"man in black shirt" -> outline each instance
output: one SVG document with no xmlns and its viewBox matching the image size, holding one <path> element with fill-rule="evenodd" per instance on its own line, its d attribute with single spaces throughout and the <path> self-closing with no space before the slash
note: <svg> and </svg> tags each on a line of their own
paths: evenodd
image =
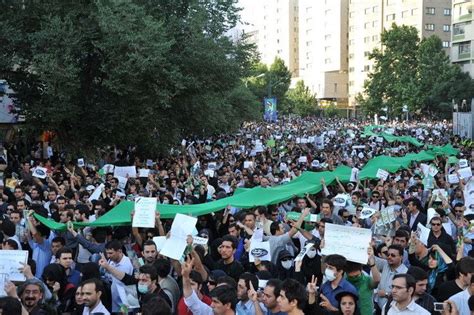
<svg viewBox="0 0 474 315">
<path fill-rule="evenodd" d="M 464 257 L 456 264 L 456 279 L 442 283 L 438 289 L 438 293 L 435 297 L 438 301 L 443 302 L 447 300 L 452 296 L 464 290 L 470 283 L 472 274 L 474 274 L 474 258 L 470 257 Z"/>
<path fill-rule="evenodd" d="M 226 235 L 222 238 L 222 242 L 218 249 L 221 259 L 217 263 L 214 269 L 219 269 L 223 271 L 237 281 L 238 281 L 239 277 L 244 271 L 244 269 L 240 262 L 236 261 L 234 258 L 234 254 L 237 248 L 238 242 L 236 238 L 230 235 Z"/>
</svg>

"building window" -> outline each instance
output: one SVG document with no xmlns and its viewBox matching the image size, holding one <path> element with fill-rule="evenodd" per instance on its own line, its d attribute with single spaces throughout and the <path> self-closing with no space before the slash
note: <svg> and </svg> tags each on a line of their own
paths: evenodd
<svg viewBox="0 0 474 315">
<path fill-rule="evenodd" d="M 349 72 L 354 72 L 354 67 L 349 67 Z"/>
<path fill-rule="evenodd" d="M 311 45 L 312 45 L 312 41 L 307 41 L 306 44 L 307 47 Z"/>
<path fill-rule="evenodd" d="M 428 24 L 425 24 L 425 30 L 430 31 L 434 31 L 435 27 L 435 25 L 430 23 L 426 23 Z"/>
<path fill-rule="evenodd" d="M 334 92 L 337 93 L 337 83 L 334 83 Z"/>
<path fill-rule="evenodd" d="M 443 48 L 449 48 L 450 46 L 450 42 L 448 41 L 443 41 L 442 44 Z"/>
<path fill-rule="evenodd" d="M 458 24 L 455 24 L 453 27 L 453 35 L 460 35 L 465 33 L 465 29 L 466 23 L 462 23 Z"/>
<path fill-rule="evenodd" d="M 330 51 L 330 47 L 332 46 L 325 46 L 324 51 L 325 49 L 325 53 L 326 52 Z"/>
<path fill-rule="evenodd" d="M 449 32 L 451 30 L 451 26 L 448 24 L 444 24 L 443 27 L 443 31 L 445 32 Z"/>
<path fill-rule="evenodd" d="M 368 37 L 364 37 L 364 43 L 369 43 L 370 41 L 370 36 L 366 36 Z"/>
<path fill-rule="evenodd" d="M 354 81 L 349 81 L 349 86 L 354 86 Z"/>
<path fill-rule="evenodd" d="M 373 6 L 372 9 L 373 14 L 374 13 L 378 13 L 378 6 Z"/>
<path fill-rule="evenodd" d="M 352 25 L 350 26 L 349 27 L 349 31 L 352 32 L 353 32 L 355 28 L 356 27 Z"/>
<path fill-rule="evenodd" d="M 355 58 L 354 57 L 354 54 L 352 53 L 350 54 L 349 54 L 348 58 L 351 59 Z"/>
<path fill-rule="evenodd" d="M 391 21 L 395 20 L 395 14 L 390 14 L 386 16 L 386 21 Z"/>
<path fill-rule="evenodd" d="M 354 45 L 354 39 L 350 39 L 352 40 L 349 40 L 349 46 Z"/>
<path fill-rule="evenodd" d="M 356 12 L 352 11 L 349 13 L 349 17 L 351 18 L 354 17 L 355 13 Z"/>
<path fill-rule="evenodd" d="M 378 41 L 378 35 L 373 35 L 372 38 L 373 43 L 374 42 Z"/>
<path fill-rule="evenodd" d="M 410 11 L 406 10 L 401 12 L 403 13 L 401 14 L 402 18 L 404 18 L 408 16 L 408 12 Z"/>
<path fill-rule="evenodd" d="M 449 8 L 444 8 L 443 12 L 444 16 L 451 16 L 451 9 Z"/>
<path fill-rule="evenodd" d="M 425 14 L 430 15 L 435 15 L 435 8 L 433 7 L 426 7 L 425 10 Z"/>
<path fill-rule="evenodd" d="M 330 64 L 331 63 L 331 59 L 330 58 L 326 58 L 325 60 L 325 64 Z"/>
<path fill-rule="evenodd" d="M 458 47 L 458 51 L 459 55 L 464 54 L 470 54 L 471 48 L 470 42 L 465 42 L 467 43 L 461 43 Z"/>
<path fill-rule="evenodd" d="M 370 70 L 370 66 L 369 65 L 365 65 L 364 68 L 364 72 L 368 72 Z"/>
<path fill-rule="evenodd" d="M 325 40 L 330 40 L 331 38 L 331 34 L 326 34 L 325 36 Z"/>
<path fill-rule="evenodd" d="M 418 10 L 419 9 L 415 8 L 411 10 L 411 15 L 414 16 L 418 14 Z"/>
<path fill-rule="evenodd" d="M 364 25 L 364 29 L 368 29 L 370 26 L 370 22 L 366 22 Z"/>
<path fill-rule="evenodd" d="M 370 12 L 370 8 L 365 8 L 364 13 L 366 15 Z"/>
<path fill-rule="evenodd" d="M 370 55 L 370 51 L 364 51 L 364 57 L 368 57 Z"/>
</svg>

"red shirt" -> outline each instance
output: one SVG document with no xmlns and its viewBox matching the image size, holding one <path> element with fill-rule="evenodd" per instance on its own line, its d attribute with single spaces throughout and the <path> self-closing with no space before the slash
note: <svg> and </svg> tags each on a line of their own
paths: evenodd
<svg viewBox="0 0 474 315">
<path fill-rule="evenodd" d="M 193 315 L 193 314 L 188 308 L 186 304 L 185 305 L 184 297 L 181 297 L 178 303 L 177 312 L 178 315 Z M 208 305 L 211 305 L 212 301 L 212 300 L 209 296 L 205 295 L 204 294 L 201 300 L 201 301 Z"/>
</svg>

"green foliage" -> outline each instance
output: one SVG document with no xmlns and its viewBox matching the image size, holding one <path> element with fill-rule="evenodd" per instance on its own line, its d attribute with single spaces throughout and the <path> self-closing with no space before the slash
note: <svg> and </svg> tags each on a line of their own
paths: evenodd
<svg viewBox="0 0 474 315">
<path fill-rule="evenodd" d="M 307 86 L 306 87 L 303 80 L 297 82 L 295 88 L 288 90 L 286 97 L 285 107 L 281 110 L 286 114 L 293 113 L 302 116 L 307 116 L 314 115 L 320 112 L 316 96 L 313 94 L 311 92 Z"/>
<path fill-rule="evenodd" d="M 18 99 L 24 109 L 28 126 L 36 135 L 44 130 L 55 131 L 63 145 L 72 149 L 110 145 L 142 144 L 142 149 L 155 152 L 164 149 L 184 134 L 212 133 L 237 127 L 242 120 L 257 118 L 261 110 L 252 92 L 242 84 L 241 77 L 248 76 L 256 57 L 255 46 L 242 41 L 234 43 L 223 34 L 236 24 L 240 13 L 233 0 L 163 0 L 53 1 L 4 1 L 0 13 L 0 77 L 6 79 L 18 94 Z"/>
<path fill-rule="evenodd" d="M 366 112 L 385 114 L 381 109 L 387 107 L 389 117 L 401 115 L 403 105 L 408 105 L 410 112 L 420 111 L 433 115 L 445 109 L 447 103 L 451 102 L 452 97 L 458 99 L 462 95 L 466 97 L 473 96 L 473 80 L 461 72 L 458 66 L 451 64 L 448 57 L 443 50 L 441 40 L 435 36 L 428 37 L 420 41 L 416 28 L 408 26 L 398 26 L 394 24 L 391 29 L 382 33 L 381 41 L 383 45 L 383 51 L 376 49 L 368 56 L 375 62 L 374 71 L 370 73 L 364 87 L 364 95 L 358 95 L 357 100 L 363 107 Z"/>
</svg>

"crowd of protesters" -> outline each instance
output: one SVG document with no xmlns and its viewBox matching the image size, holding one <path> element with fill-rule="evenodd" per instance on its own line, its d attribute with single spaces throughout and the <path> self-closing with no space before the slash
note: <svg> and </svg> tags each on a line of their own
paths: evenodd
<svg viewBox="0 0 474 315">
<path fill-rule="evenodd" d="M 455 184 L 447 178 L 458 173 L 460 160 L 466 160 L 470 168 L 474 163 L 474 152 L 470 144 L 451 134 L 451 125 L 442 121 L 398 122 L 386 124 L 384 131 L 396 136 L 409 135 L 425 144 L 421 147 L 395 141 L 391 143 L 375 137 L 362 137 L 363 129 L 371 123 L 341 119 L 285 118 L 276 123 L 245 123 L 236 134 L 217 135 L 206 139 L 188 138 L 165 156 L 155 159 L 139 155 L 133 147 L 104 149 L 99 160 L 78 163 L 77 157 L 68 161 L 54 146 L 45 151 L 47 145 L 39 144 L 23 157 L 13 145 L 6 146 L 0 161 L 3 179 L 0 183 L 0 237 L 3 250 L 28 250 L 28 261 L 19 268 L 27 281 L 14 283 L 3 273 L 4 296 L 0 298 L 1 314 L 176 314 L 257 315 L 308 314 L 470 314 L 474 309 L 474 252 L 471 244 L 474 238 L 474 209 L 469 206 L 474 195 L 474 177 L 461 178 Z M 195 245 L 178 261 L 161 255 L 153 238 L 167 235 L 174 220 L 161 218 L 157 211 L 155 228 L 146 229 L 123 226 L 74 228 L 72 224 L 93 222 L 125 200 L 133 201 L 138 196 L 155 197 L 159 204 L 189 205 L 208 202 L 230 196 L 239 188 L 272 187 L 286 184 L 306 171 L 319 172 L 334 169 L 341 165 L 362 169 L 370 159 L 380 155 L 399 156 L 450 143 L 460 151 L 456 158 L 440 155 L 431 162 L 439 170 L 429 185 L 420 163 L 414 162 L 407 168 L 393 173 L 385 180 L 376 179 L 326 185 L 316 194 L 295 197 L 280 203 L 248 209 L 231 207 L 198 217 L 196 228 L 199 237 L 208 239 L 207 244 Z M 326 223 L 371 229 L 373 237 L 366 264 L 356 263 L 339 254 L 322 255 Z M 271 260 L 248 259 L 252 235 L 261 228 L 264 240 L 270 243 Z M 128 178 L 125 184 L 107 170 L 106 165 L 129 166 L 149 170 L 147 177 Z M 395 220 L 383 231 L 376 228 L 382 210 L 388 207 L 395 208 Z M 41 223 L 34 214 L 68 225 L 66 230 L 54 230 Z M 419 223 L 430 230 L 427 244 L 423 243 L 416 231 Z M 341 193 L 350 196 L 346 205 L 336 205 L 334 198 Z M 45 179 L 32 175 L 36 166 L 48 169 Z M 361 213 L 366 206 L 377 210 L 371 217 L 362 220 Z M 100 184 L 106 185 L 99 198 L 91 200 L 91 195 Z M 306 245 L 312 245 L 302 260 L 295 262 L 295 258 Z M 317 222 L 304 221 L 308 214 L 320 214 Z M 289 220 L 286 215 L 289 211 L 301 213 L 297 219 Z M 445 189 L 446 196 L 433 194 L 433 189 Z"/>
</svg>

